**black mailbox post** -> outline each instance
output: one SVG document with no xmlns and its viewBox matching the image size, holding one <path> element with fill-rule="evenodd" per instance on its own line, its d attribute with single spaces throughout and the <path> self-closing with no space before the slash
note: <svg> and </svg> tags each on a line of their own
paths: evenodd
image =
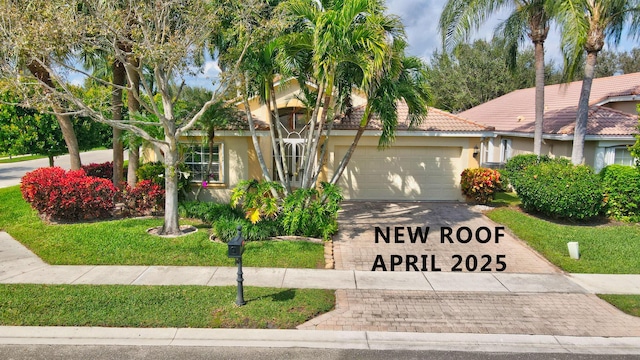
<svg viewBox="0 0 640 360">
<path fill-rule="evenodd" d="M 233 239 L 228 242 L 228 257 L 235 259 L 238 266 L 237 279 L 237 292 L 236 305 L 241 306 L 245 304 L 243 293 L 243 284 L 242 261 L 242 255 L 244 251 L 244 239 L 241 233 L 241 226 L 237 226 L 237 235 Z"/>
</svg>

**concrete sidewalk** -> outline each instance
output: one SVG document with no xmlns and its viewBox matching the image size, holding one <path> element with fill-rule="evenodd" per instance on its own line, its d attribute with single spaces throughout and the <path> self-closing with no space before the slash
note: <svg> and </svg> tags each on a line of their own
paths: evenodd
<svg viewBox="0 0 640 360">
<path fill-rule="evenodd" d="M 396 290 L 438 292 L 530 293 L 585 293 L 640 294 L 640 275 L 560 274 L 479 273 L 447 272 L 394 272 L 345 270 L 263 268 L 243 267 L 244 285 L 281 288 L 307 288 L 373 290 Z M 236 285 L 237 267 L 157 266 L 138 266 L 48 265 L 5 232 L 0 232 L 0 283 L 65 284 L 111 284 L 134 285 L 190 285 L 213 286 Z"/>
</svg>

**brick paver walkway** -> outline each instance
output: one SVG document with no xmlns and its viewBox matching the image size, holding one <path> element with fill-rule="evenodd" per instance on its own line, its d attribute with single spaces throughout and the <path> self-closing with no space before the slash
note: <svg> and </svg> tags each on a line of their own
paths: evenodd
<svg viewBox="0 0 640 360">
<path fill-rule="evenodd" d="M 442 333 L 519 334 L 615 337 L 620 336 L 640 336 L 640 319 L 624 314 L 594 295 L 584 294 L 542 294 L 524 293 L 518 294 L 429 292 L 411 291 L 337 290 L 337 306 L 335 310 L 298 326 L 298 329 L 381 331 Z"/>
<path fill-rule="evenodd" d="M 474 239 L 467 243 L 456 242 L 456 234 L 459 229 L 466 227 L 474 233 L 482 227 L 489 229 L 494 240 L 498 225 L 468 205 L 458 203 L 410 202 L 389 203 L 385 202 L 343 202 L 343 209 L 339 215 L 340 229 L 334 240 L 335 269 L 371 271 L 379 254 L 390 272 L 391 255 L 400 255 L 404 263 L 395 267 L 394 271 L 406 271 L 407 255 L 417 256 L 417 268 L 422 269 L 422 255 L 427 255 L 427 270 L 431 269 L 431 255 L 435 257 L 436 267 L 449 272 L 461 256 L 462 262 L 459 267 L 465 272 L 467 258 L 471 256 L 468 266 L 473 267 L 477 260 L 476 271 L 486 264 L 489 270 L 497 270 L 497 255 L 502 255 L 501 259 L 506 265 L 505 272 L 526 273 L 557 273 L 558 269 L 552 265 L 520 240 L 513 237 L 506 231 L 497 244 L 493 241 L 481 243 Z M 418 240 L 412 244 L 409 239 L 409 226 L 415 233 L 415 227 L 421 227 L 423 231 L 426 226 L 430 228 L 425 244 Z M 390 243 L 385 243 L 379 235 L 379 243 L 375 242 L 375 227 L 380 227 L 384 233 L 389 226 Z M 451 237 L 454 243 L 449 243 L 447 238 L 443 244 L 441 237 L 442 227 L 449 227 L 452 231 Z M 393 236 L 396 227 L 405 227 L 399 230 L 404 234 L 399 240 L 405 243 L 394 243 Z M 462 229 L 460 234 L 464 241 L 468 234 L 467 229 Z M 479 235 L 483 238 L 487 236 L 487 232 L 483 229 Z"/>
</svg>

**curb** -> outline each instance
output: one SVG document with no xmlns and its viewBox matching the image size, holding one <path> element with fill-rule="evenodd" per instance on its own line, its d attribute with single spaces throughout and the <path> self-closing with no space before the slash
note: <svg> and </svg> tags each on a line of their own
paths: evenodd
<svg viewBox="0 0 640 360">
<path fill-rule="evenodd" d="M 22 327 L 0 326 L 0 345 L 39 345 L 48 344 L 71 345 L 118 345 L 141 346 L 197 346 L 299 348 L 355 349 L 372 350 L 419 350 L 521 353 L 558 353 L 640 355 L 640 337 L 588 337 L 540 335 L 482 334 L 454 333 L 411 333 L 389 332 L 352 331 L 225 329 L 153 328 L 52 327 Z"/>
</svg>

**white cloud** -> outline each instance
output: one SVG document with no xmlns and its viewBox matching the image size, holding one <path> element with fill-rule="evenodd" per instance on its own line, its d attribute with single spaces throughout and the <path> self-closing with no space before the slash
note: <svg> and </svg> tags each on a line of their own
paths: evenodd
<svg viewBox="0 0 640 360">
<path fill-rule="evenodd" d="M 213 60 L 210 60 L 205 62 L 202 72 L 205 77 L 210 79 L 214 79 L 218 77 L 221 71 L 220 67 L 218 65 L 217 61 Z"/>
<path fill-rule="evenodd" d="M 419 56 L 428 61 L 435 50 L 441 50 L 441 35 L 438 28 L 439 18 L 447 0 L 387 0 L 388 13 L 400 16 L 405 27 L 410 46 L 408 50 L 411 55 Z M 560 45 L 560 34 L 557 27 L 553 26 L 545 43 L 545 54 L 548 61 L 553 60 L 557 65 L 561 65 L 562 59 Z M 491 17 L 472 35 L 472 39 L 491 39 L 496 26 L 510 14 L 508 8 Z M 625 33 L 619 45 L 612 49 L 618 51 L 629 51 L 640 44 L 627 38 Z"/>
</svg>

